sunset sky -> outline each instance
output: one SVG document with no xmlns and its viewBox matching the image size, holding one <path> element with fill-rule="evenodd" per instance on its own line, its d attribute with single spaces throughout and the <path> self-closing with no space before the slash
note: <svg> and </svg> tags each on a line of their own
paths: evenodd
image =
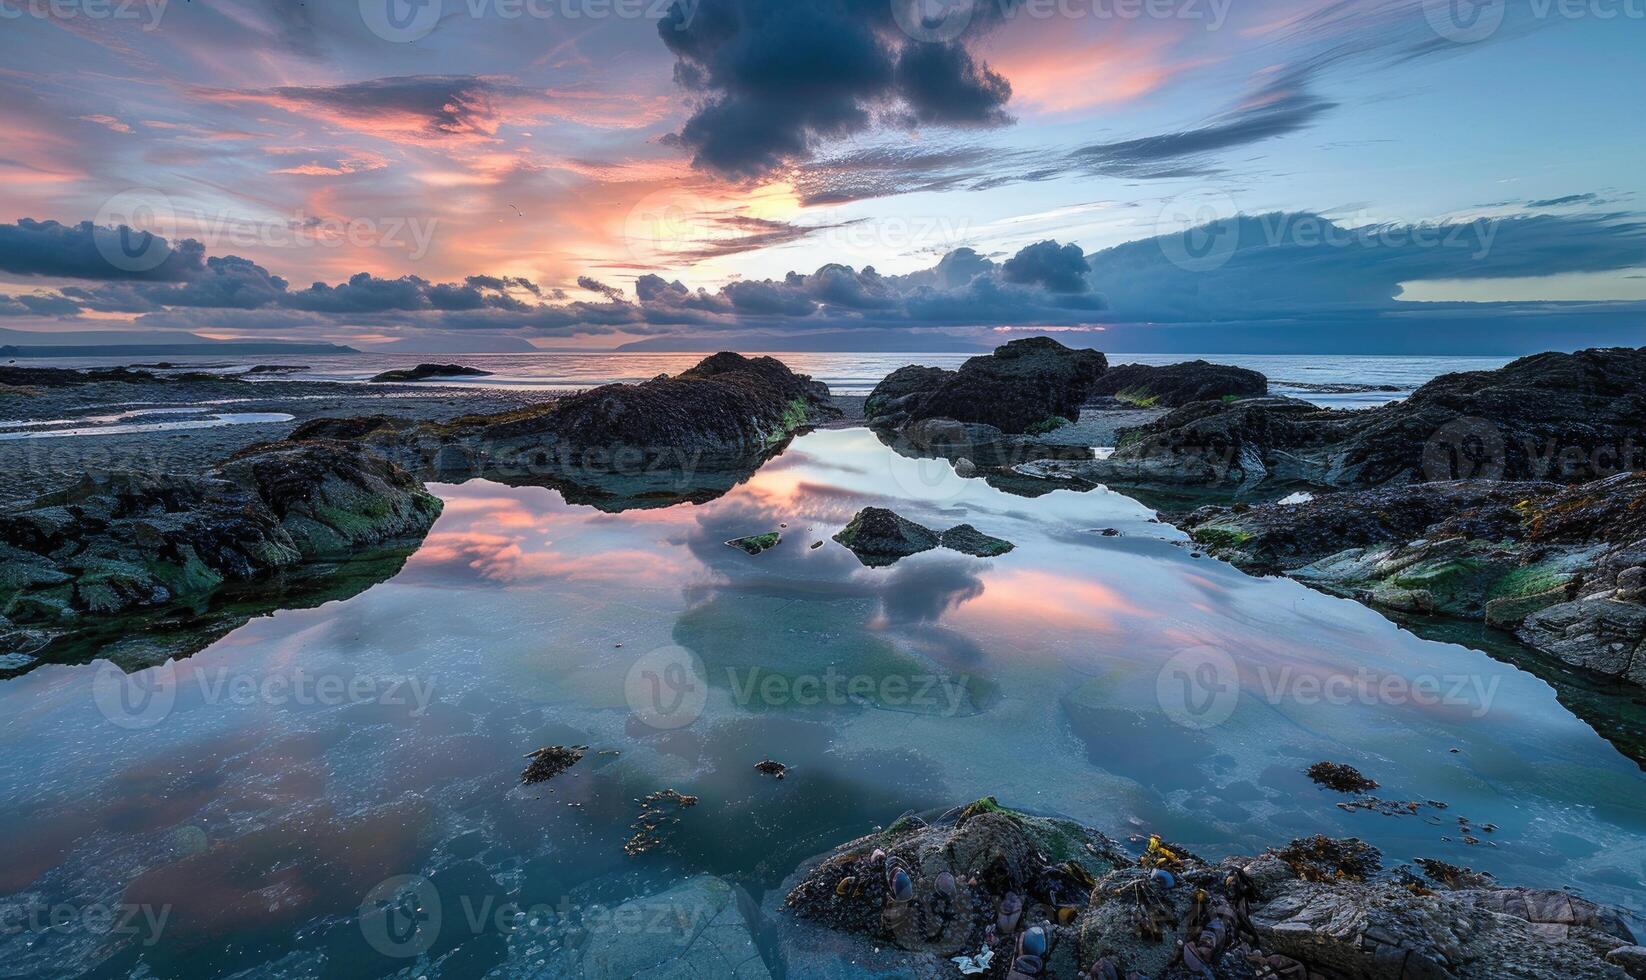
<svg viewBox="0 0 1646 980">
<path fill-rule="evenodd" d="M 900 333 L 914 351 L 935 332 L 976 339 L 1050 327 L 1101 330 L 1123 350 L 1505 350 L 1644 341 L 1646 225 L 1642 223 L 1646 22 L 1641 0 L 1372 2 L 1335 0 L 443 0 L 0 0 L 0 328 L 31 331 L 188 330 L 212 337 L 323 339 L 365 346 L 418 335 L 519 338 L 544 347 L 608 347 L 649 338 L 712 349 L 728 338 L 795 342 L 851 330 L 880 344 Z"/>
</svg>

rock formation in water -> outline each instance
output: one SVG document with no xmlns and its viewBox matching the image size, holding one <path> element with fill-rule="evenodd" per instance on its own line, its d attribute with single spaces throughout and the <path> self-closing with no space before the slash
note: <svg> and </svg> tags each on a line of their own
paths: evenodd
<svg viewBox="0 0 1646 980">
<path fill-rule="evenodd" d="M 1583 481 L 1641 467 L 1646 458 L 1646 349 L 1615 348 L 1533 355 L 1496 370 L 1444 375 L 1426 384 L 1403 401 L 1366 411 L 1327 410 L 1287 397 L 1192 403 L 1150 424 L 1127 431 L 1110 459 L 1045 466 L 1045 472 L 1115 486 L 1244 493 L 1278 487 L 1358 488 L 1452 479 Z"/>
<path fill-rule="evenodd" d="M 833 539 L 853 552 L 862 564 L 869 567 L 886 567 L 905 557 L 943 547 L 977 557 L 995 557 L 1010 552 L 1015 546 L 1010 542 L 984 534 L 966 523 L 940 533 L 908 520 L 885 508 L 868 507 L 859 511 Z"/>
<path fill-rule="evenodd" d="M 797 921 L 781 940 L 789 968 L 807 975 L 836 975 L 848 962 L 914 976 L 976 975 L 1023 978 L 1207 977 L 1498 978 L 1627 977 L 1622 965 L 1640 950 L 1621 914 L 1563 891 L 1497 887 L 1479 875 L 1423 880 L 1405 869 L 1383 874 L 1376 850 L 1356 840 L 1303 839 L 1255 858 L 1231 858 L 1211 864 L 1154 837 L 1141 858 L 1132 858 L 1104 835 L 1076 823 L 1012 812 L 989 798 L 927 822 L 908 816 L 803 868 L 787 883 L 786 909 Z"/>
<path fill-rule="evenodd" d="M 381 373 L 368 380 L 373 383 L 400 382 L 413 382 L 437 378 L 490 376 L 492 372 L 457 364 L 421 363 L 412 368 L 392 369 Z"/>
<path fill-rule="evenodd" d="M 349 556 L 399 540 L 422 538 L 442 507 L 411 475 L 386 460 L 339 441 L 305 441 L 255 447 L 233 456 L 202 475 L 112 473 L 86 477 L 70 488 L 0 511 L 0 629 L 36 633 L 44 641 L 66 636 L 101 620 L 202 602 L 227 585 L 257 581 L 312 562 Z"/>
<path fill-rule="evenodd" d="M 1248 369 L 1196 360 L 1163 366 L 1128 364 L 1112 367 L 1097 380 L 1090 392 L 1091 396 L 1108 397 L 1133 406 L 1149 408 L 1176 408 L 1199 401 L 1225 401 L 1266 396 L 1269 384 L 1264 374 Z"/>
<path fill-rule="evenodd" d="M 1094 383 L 1108 367 L 1104 355 L 1096 351 L 1070 349 L 1050 338 L 1036 337 L 1013 341 L 996 349 L 993 353 L 970 358 L 956 371 L 914 366 L 899 369 L 878 384 L 865 402 L 864 411 L 870 424 L 878 428 L 897 428 L 921 419 L 950 419 L 958 422 L 986 424 L 1008 434 L 1037 434 L 1076 418 Z"/>
<path fill-rule="evenodd" d="M 722 351 L 674 377 L 663 375 L 639 384 L 610 384 L 539 405 L 493 415 L 467 416 L 442 423 L 417 424 L 390 418 L 313 420 L 295 429 L 292 438 L 351 438 L 428 478 L 457 479 L 481 476 L 507 483 L 553 486 L 570 501 L 612 510 L 715 499 L 748 477 L 799 430 L 839 416 L 825 385 L 793 372 L 771 357 L 750 358 Z"/>
<path fill-rule="evenodd" d="M 1326 494 L 1304 503 L 1202 507 L 1178 522 L 1211 553 L 1256 574 L 1283 574 L 1327 592 L 1354 598 L 1382 610 L 1475 619 L 1511 632 L 1533 649 L 1606 677 L 1646 685 L 1646 473 L 1634 472 L 1568 488 L 1551 483 L 1459 481 Z"/>
</svg>

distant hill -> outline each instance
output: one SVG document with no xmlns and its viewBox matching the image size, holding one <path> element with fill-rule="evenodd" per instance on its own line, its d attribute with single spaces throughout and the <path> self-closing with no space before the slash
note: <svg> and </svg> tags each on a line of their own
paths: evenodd
<svg viewBox="0 0 1646 980">
<path fill-rule="evenodd" d="M 0 357 L 7 359 L 42 357 L 216 356 L 311 355 L 359 354 L 354 348 L 334 344 L 275 340 L 257 341 L 220 341 L 183 331 L 68 331 L 60 332 L 26 331 L 0 328 Z"/>
</svg>

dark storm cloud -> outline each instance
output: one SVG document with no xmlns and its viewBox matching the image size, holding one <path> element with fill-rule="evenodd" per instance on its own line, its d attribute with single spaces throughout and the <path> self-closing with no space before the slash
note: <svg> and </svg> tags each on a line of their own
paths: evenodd
<svg viewBox="0 0 1646 980">
<path fill-rule="evenodd" d="M 906 124 L 985 126 L 1003 124 L 1011 86 L 1002 76 L 977 61 L 962 41 L 914 41 L 898 28 L 892 5 L 906 0 L 701 0 L 693 5 L 679 0 L 658 26 L 659 37 L 676 57 L 675 81 L 701 100 L 674 140 L 692 151 L 694 166 L 731 178 L 757 177 L 808 158 L 821 141 L 863 132 L 880 116 Z M 993 4 L 981 4 L 976 31 L 986 26 Z"/>
<path fill-rule="evenodd" d="M 330 86 L 288 86 L 242 91 L 212 90 L 205 94 L 222 100 L 260 102 L 287 108 L 319 111 L 366 123 L 385 118 L 418 120 L 426 136 L 440 137 L 489 132 L 495 128 L 498 98 L 523 94 L 518 87 L 473 75 L 414 75 L 379 78 Z"/>
<path fill-rule="evenodd" d="M 1006 281 L 1017 284 L 1040 285 L 1055 293 L 1073 293 L 1087 291 L 1090 287 L 1085 277 L 1090 270 L 1082 250 L 1075 244 L 1060 245 L 1056 241 L 1046 240 L 1025 247 L 1003 264 L 1002 271 Z"/>
<path fill-rule="evenodd" d="M 203 267 L 204 247 L 192 239 L 169 245 L 123 226 L 112 228 L 94 226 L 90 220 L 73 225 L 23 218 L 13 224 L 0 224 L 0 271 L 18 275 L 84 279 L 125 279 L 180 282 L 193 276 Z M 165 258 L 151 268 L 130 269 L 111 261 L 109 255 L 119 256 L 122 249 L 148 257 L 159 254 L 155 249 L 166 249 Z"/>
<path fill-rule="evenodd" d="M 1528 207 L 1538 208 L 1559 207 L 1570 206 L 1579 204 L 1600 203 L 1600 198 L 1595 192 L 1569 195 L 1551 199 L 1528 201 Z"/>
</svg>

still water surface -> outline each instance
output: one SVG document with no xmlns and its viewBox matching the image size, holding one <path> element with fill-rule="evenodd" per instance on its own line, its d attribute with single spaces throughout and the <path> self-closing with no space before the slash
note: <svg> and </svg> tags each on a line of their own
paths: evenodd
<svg viewBox="0 0 1646 980">
<path fill-rule="evenodd" d="M 953 475 L 947 463 L 899 458 L 863 429 L 806 434 L 731 493 L 710 503 L 610 514 L 567 504 L 554 491 L 481 482 L 438 487 L 446 512 L 400 574 L 348 600 L 256 619 L 188 660 L 152 669 L 139 689 L 105 665 L 48 666 L 0 683 L 6 765 L 0 772 L 0 907 L 168 909 L 159 937 L 103 933 L 84 923 L 0 932 L 0 962 L 6 975 L 211 976 L 226 975 L 468 977 L 531 974 L 555 941 L 538 930 L 470 930 L 450 897 L 559 906 L 593 895 L 613 903 L 707 871 L 763 894 L 806 858 L 899 816 L 991 794 L 1014 806 L 1078 818 L 1115 836 L 1156 831 L 1207 857 L 1250 852 L 1306 834 L 1356 835 L 1384 849 L 1387 864 L 1434 856 L 1527 885 L 1577 885 L 1587 896 L 1640 909 L 1646 865 L 1646 781 L 1639 767 L 1561 706 L 1545 682 L 1474 650 L 1420 640 L 1360 606 L 1194 556 L 1181 535 L 1133 500 L 1103 490 L 1023 499 Z M 938 529 L 965 522 L 1018 545 L 989 561 L 937 550 L 872 570 L 829 538 L 860 508 L 875 503 Z M 440 942 L 419 960 L 386 958 L 363 939 L 356 909 L 381 881 L 425 875 L 448 901 Z M 1343 811 L 1301 771 L 1322 758 L 1353 764 L 1380 781 L 1385 800 L 1445 802 L 1405 817 Z M 648 854 L 625 855 L 639 798 L 666 787 L 701 798 Z M 590 746 L 582 762 L 548 784 L 519 786 L 525 753 L 552 744 Z M 723 543 L 785 525 L 781 544 L 755 557 Z M 793 767 L 781 783 L 753 771 L 768 756 Z M 1460 816 L 1483 843 L 1463 843 Z"/>
</svg>

